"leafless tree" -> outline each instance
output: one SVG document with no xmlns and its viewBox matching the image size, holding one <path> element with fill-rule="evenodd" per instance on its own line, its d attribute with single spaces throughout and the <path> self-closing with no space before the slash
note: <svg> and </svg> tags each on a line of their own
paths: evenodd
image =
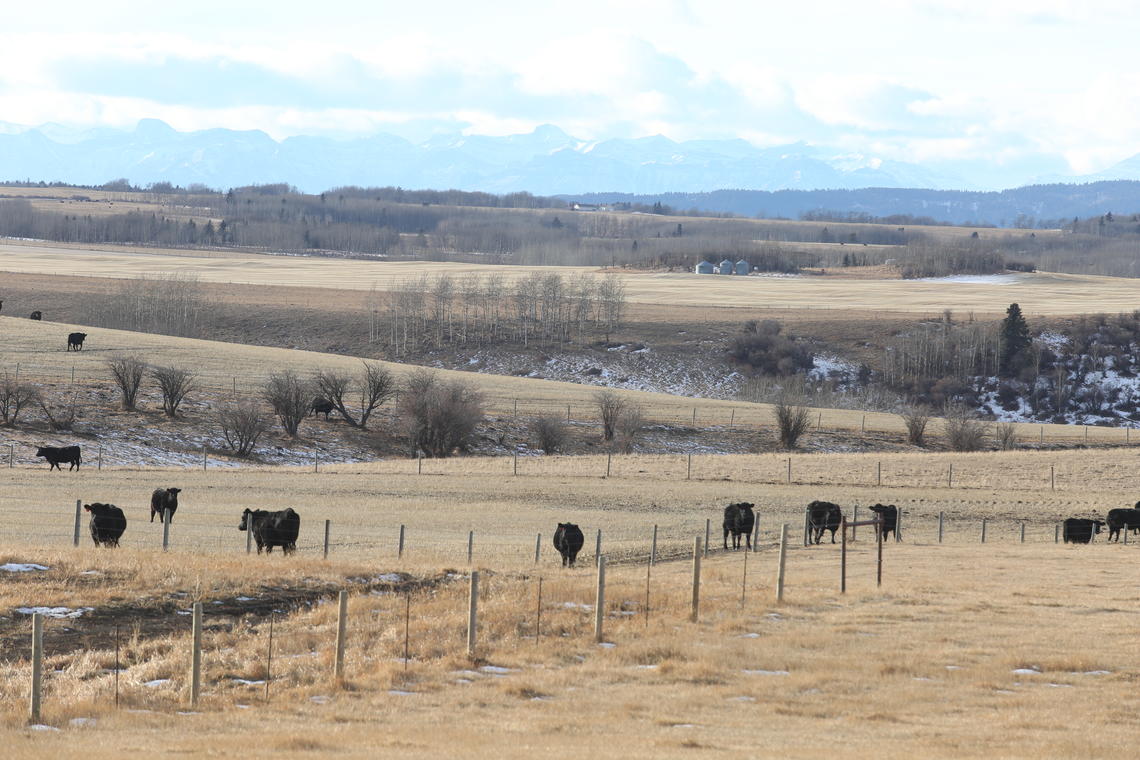
<svg viewBox="0 0 1140 760">
<path fill-rule="evenodd" d="M 624 453 L 631 453 L 634 445 L 644 426 L 643 408 L 638 404 L 626 404 L 617 419 L 615 429 L 615 439 Z"/>
<path fill-rule="evenodd" d="M 51 431 L 71 431 L 78 416 L 77 400 L 78 392 L 72 394 L 70 399 L 62 403 L 57 403 L 41 395 L 37 396 L 36 402 L 43 413 Z"/>
<path fill-rule="evenodd" d="M 187 396 L 195 388 L 195 374 L 189 370 L 172 366 L 154 366 L 149 369 L 149 373 L 158 385 L 163 398 L 163 408 L 166 415 L 173 418 L 177 416 L 179 408 Z"/>
<path fill-rule="evenodd" d="M 0 382 L 0 420 L 6 425 L 15 426 L 21 411 L 28 406 L 39 402 L 40 396 L 40 391 L 38 387 L 27 383 L 22 383 L 14 378 L 6 376 Z"/>
<path fill-rule="evenodd" d="M 948 443 L 953 450 L 962 452 L 977 451 L 983 448 L 989 425 L 977 418 L 975 412 L 964 404 L 956 402 L 947 405 L 945 412 L 945 426 Z"/>
<path fill-rule="evenodd" d="M 625 407 L 625 400 L 616 393 L 610 390 L 601 390 L 594 393 L 594 400 L 598 408 L 599 415 L 603 428 L 603 441 L 610 441 L 614 439 L 618 421 Z"/>
<path fill-rule="evenodd" d="M 783 397 L 775 403 L 775 414 L 780 443 L 784 449 L 795 449 L 800 438 L 807 432 L 811 424 L 811 414 L 810 409 L 800 404 L 798 400 L 787 397 Z"/>
<path fill-rule="evenodd" d="M 431 457 L 449 457 L 454 451 L 466 449 L 477 425 L 483 418 L 482 396 L 471 384 L 461 380 L 442 380 L 436 372 L 420 367 L 407 377 L 405 391 L 401 396 L 401 415 L 406 426 L 413 455 L 419 450 Z"/>
<path fill-rule="evenodd" d="M 1012 422 L 1003 422 L 995 425 L 995 437 L 1001 450 L 1006 451 L 1018 448 L 1018 438 L 1016 424 Z"/>
<path fill-rule="evenodd" d="M 249 456 L 255 447 L 259 439 L 270 427 L 269 421 L 262 413 L 257 404 L 251 401 L 225 404 L 216 410 L 216 423 L 228 447 L 236 456 L 244 458 Z"/>
<path fill-rule="evenodd" d="M 907 430 L 908 442 L 922 447 L 925 443 L 925 431 L 930 419 L 930 409 L 923 405 L 914 405 L 905 409 L 901 415 Z"/>
<path fill-rule="evenodd" d="M 121 355 L 106 360 L 106 364 L 113 378 L 121 393 L 121 407 L 126 410 L 134 410 L 139 389 L 147 367 L 146 363 L 137 355 Z"/>
<path fill-rule="evenodd" d="M 298 376 L 291 370 L 284 370 L 269 377 L 263 389 L 263 396 L 270 405 L 287 434 L 293 437 L 297 436 L 299 427 L 311 408 L 313 392 L 310 384 Z"/>
<path fill-rule="evenodd" d="M 545 454 L 553 454 L 563 451 L 568 437 L 567 427 L 558 414 L 549 414 L 533 418 L 530 424 L 530 432 L 537 447 L 541 449 Z"/>
<path fill-rule="evenodd" d="M 359 417 L 349 410 L 346 401 L 354 383 L 354 379 L 346 373 L 334 370 L 319 370 L 314 374 L 313 382 L 317 394 L 330 401 L 344 420 L 354 427 L 365 428 L 369 419 L 377 407 L 393 396 L 396 389 L 396 383 L 392 373 L 378 363 L 363 361 L 361 371 L 355 380 L 359 396 Z"/>
</svg>

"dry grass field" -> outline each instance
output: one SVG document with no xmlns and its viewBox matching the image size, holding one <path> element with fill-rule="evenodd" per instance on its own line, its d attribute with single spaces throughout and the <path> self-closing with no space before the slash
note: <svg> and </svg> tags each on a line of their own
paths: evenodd
<svg viewBox="0 0 1140 760">
<path fill-rule="evenodd" d="M 979 314 L 1001 314 L 1010 302 L 1019 302 L 1027 315 L 1060 315 L 1130 311 L 1140 299 L 1140 285 L 1134 279 L 1045 273 L 1006 276 L 996 281 L 969 282 L 917 281 L 892 279 L 857 281 L 844 278 L 810 277 L 721 277 L 686 274 L 620 272 L 631 303 L 794 310 L 861 310 L 937 314 L 946 308 Z M 114 278 L 177 273 L 197 275 L 202 282 L 330 288 L 348 290 L 386 290 L 400 280 L 425 274 L 448 273 L 456 276 L 471 272 L 498 272 L 509 280 L 536 271 L 597 272 L 591 267 L 489 267 L 485 265 L 429 262 L 386 262 L 197 251 L 156 252 L 29 245 L 7 242 L 0 244 L 0 271 L 49 274 L 57 273 Z"/>
</svg>

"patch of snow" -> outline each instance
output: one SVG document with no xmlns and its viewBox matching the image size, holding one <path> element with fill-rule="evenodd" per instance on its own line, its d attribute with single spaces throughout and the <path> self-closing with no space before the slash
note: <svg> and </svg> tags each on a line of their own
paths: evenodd
<svg viewBox="0 0 1140 760">
<path fill-rule="evenodd" d="M 1022 675 L 1037 675 L 1041 673 L 1040 669 L 1036 667 L 1031 667 L 1029 668 L 1018 668 L 1011 671 L 1013 674 Z"/>
<path fill-rule="evenodd" d="M 612 642 L 601 642 L 597 645 L 601 648 L 611 649 L 616 647 L 616 644 Z"/>
<path fill-rule="evenodd" d="M 503 675 L 515 672 L 513 669 L 500 666 L 488 665 L 480 667 L 480 671 L 497 675 Z"/>
<path fill-rule="evenodd" d="M 1103 675 L 1107 675 L 1111 674 L 1111 671 L 1105 670 L 1094 670 L 1090 671 L 1086 671 L 1079 674 L 1086 675 L 1096 676 Z"/>
<path fill-rule="evenodd" d="M 633 669 L 646 670 L 654 670 L 658 669 L 658 665 L 654 664 L 644 664 L 642 665 L 637 665 L 633 666 Z"/>
<path fill-rule="evenodd" d="M 0 571 L 14 573 L 21 572 L 46 571 L 50 569 L 49 567 L 33 563 L 7 563 L 0 566 Z"/>
<path fill-rule="evenodd" d="M 61 730 L 56 727 L 44 724 L 33 724 L 28 726 L 28 730 L 37 731 L 57 732 Z"/>
<path fill-rule="evenodd" d="M 235 597 L 235 601 L 244 602 L 255 601 L 255 598 L 244 596 Z"/>
<path fill-rule="evenodd" d="M 80 617 L 86 613 L 94 610 L 94 607 L 83 607 L 74 609 L 66 607 L 20 607 L 13 610 L 19 614 L 30 615 L 38 613 L 50 618 L 61 619 L 75 619 Z"/>
<path fill-rule="evenodd" d="M 251 680 L 240 678 L 233 678 L 232 681 L 238 684 L 250 686 L 263 685 L 266 683 L 265 680 Z"/>
<path fill-rule="evenodd" d="M 727 699 L 730 701 L 745 702 L 754 702 L 756 701 L 754 697 L 741 695 L 743 696 L 732 697 Z"/>
<path fill-rule="evenodd" d="M 317 704 L 324 704 L 329 703 L 330 699 L 328 696 L 320 695 L 310 697 L 310 702 Z"/>
<path fill-rule="evenodd" d="M 564 608 L 571 609 L 579 609 L 585 611 L 593 611 L 593 606 L 588 604 L 571 602 L 565 602 L 563 605 Z"/>
<path fill-rule="evenodd" d="M 392 689 L 387 692 L 391 695 L 402 696 L 410 696 L 416 694 L 416 692 L 409 691 L 397 689 Z"/>
<path fill-rule="evenodd" d="M 775 670 L 753 669 L 745 669 L 740 672 L 747 675 L 778 676 L 786 676 L 790 674 L 788 670 Z"/>
<path fill-rule="evenodd" d="M 80 575 L 89 576 L 102 575 L 103 573 L 98 570 L 87 570 L 80 573 Z"/>
<path fill-rule="evenodd" d="M 95 718 L 83 717 L 76 717 L 69 720 L 69 725 L 73 727 L 93 727 L 97 724 L 97 720 Z"/>
<path fill-rule="evenodd" d="M 909 281 L 914 282 L 953 283 L 970 284 L 991 284 L 996 285 L 1021 283 L 1027 279 L 1026 275 L 1016 274 L 993 274 L 989 275 L 955 275 L 939 277 L 917 278 Z"/>
<path fill-rule="evenodd" d="M 1056 683 L 1051 682 L 1044 685 L 1048 687 L 1059 688 L 1072 688 L 1072 684 L 1068 684 Z"/>
<path fill-rule="evenodd" d="M 752 639 L 759 638 L 761 634 L 754 632 L 742 634 L 737 638 Z"/>
<path fill-rule="evenodd" d="M 160 679 L 162 678 L 149 681 L 142 684 L 144 687 L 151 688 L 156 688 L 170 683 L 172 679 Z"/>
<path fill-rule="evenodd" d="M 819 381 L 833 379 L 843 383 L 850 382 L 858 374 L 858 367 L 850 362 L 834 355 L 824 354 L 818 354 L 813 357 L 813 368 L 807 372 L 809 378 Z"/>
</svg>

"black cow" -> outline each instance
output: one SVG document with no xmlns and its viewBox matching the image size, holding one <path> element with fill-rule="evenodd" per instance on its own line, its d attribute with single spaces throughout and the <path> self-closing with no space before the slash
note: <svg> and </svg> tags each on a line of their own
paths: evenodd
<svg viewBox="0 0 1140 760">
<path fill-rule="evenodd" d="M 45 446 L 37 448 L 36 457 L 43 457 L 50 463 L 49 470 L 54 468 L 61 470 L 60 464 L 64 462 L 69 463 L 69 471 L 73 469 L 78 470 L 80 466 L 81 458 L 80 448 L 77 444 L 72 446 L 58 447 Z"/>
<path fill-rule="evenodd" d="M 312 401 L 310 409 L 310 416 L 314 416 L 319 413 L 323 413 L 327 421 L 328 415 L 333 411 L 335 407 L 332 401 L 321 397 L 317 397 Z"/>
<path fill-rule="evenodd" d="M 165 520 L 164 515 L 168 509 L 171 523 L 173 516 L 178 506 L 177 497 L 182 489 L 176 488 L 160 489 L 155 490 L 152 494 L 151 501 L 151 509 L 150 522 L 153 522 L 156 513 L 159 517 L 161 523 Z"/>
<path fill-rule="evenodd" d="M 268 555 L 274 546 L 282 546 L 282 552 L 287 555 L 296 551 L 296 541 L 299 533 L 300 517 L 291 507 L 279 511 L 251 510 L 247 508 L 243 512 L 239 530 L 252 530 L 258 553 L 262 554 L 263 547 Z"/>
<path fill-rule="evenodd" d="M 38 310 L 31 312 L 29 319 L 38 321 L 42 320 L 42 312 Z"/>
<path fill-rule="evenodd" d="M 85 510 L 91 513 L 90 526 L 90 532 L 96 546 L 118 547 L 120 538 L 126 529 L 126 521 L 123 511 L 113 504 L 93 503 L 83 505 Z"/>
<path fill-rule="evenodd" d="M 1091 519 L 1077 518 L 1069 518 L 1064 521 L 1062 530 L 1064 543 L 1081 543 L 1086 544 L 1091 542 L 1093 538 L 1105 524 L 1103 521 Z"/>
<path fill-rule="evenodd" d="M 1106 524 L 1109 530 L 1108 541 L 1114 540 L 1119 541 L 1121 529 L 1130 530 L 1134 532 L 1140 529 L 1140 509 L 1132 508 L 1134 509 L 1113 509 L 1108 512 L 1106 518 Z"/>
<path fill-rule="evenodd" d="M 86 333 L 74 332 L 68 335 L 67 351 L 73 350 L 78 351 L 82 349 L 83 343 L 87 335 Z"/>
<path fill-rule="evenodd" d="M 584 536 L 578 525 L 567 523 L 559 523 L 552 539 L 555 547 L 561 555 L 563 567 L 573 567 L 577 556 L 584 544 Z"/>
<path fill-rule="evenodd" d="M 842 516 L 841 508 L 833 503 L 821 501 L 813 501 L 808 506 L 808 534 L 809 542 L 819 544 L 825 529 L 831 531 L 831 542 L 835 544 L 835 534 L 839 527 Z"/>
<path fill-rule="evenodd" d="M 876 504 L 869 509 L 877 514 L 881 520 L 882 539 L 885 541 L 889 538 L 890 533 L 897 530 L 898 508 L 894 505 L 888 505 Z"/>
<path fill-rule="evenodd" d="M 751 536 L 755 523 L 754 504 L 741 502 L 728 505 L 724 511 L 723 525 L 724 539 L 724 548 L 728 549 L 728 535 L 732 533 L 733 549 L 739 549 L 741 534 L 745 538 L 747 549 L 752 550 Z"/>
</svg>

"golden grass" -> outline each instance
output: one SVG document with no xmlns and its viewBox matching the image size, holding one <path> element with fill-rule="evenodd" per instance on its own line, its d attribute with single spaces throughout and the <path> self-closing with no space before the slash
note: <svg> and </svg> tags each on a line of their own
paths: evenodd
<svg viewBox="0 0 1140 760">
<path fill-rule="evenodd" d="M 954 283 L 890 279 L 853 282 L 845 278 L 717 277 L 667 273 L 617 273 L 626 283 L 628 298 L 632 303 L 824 311 L 851 309 L 936 314 L 949 307 L 960 313 L 1001 314 L 1011 302 L 1019 302 L 1027 315 L 1064 315 L 1133 310 L 1140 294 L 1140 282 L 1126 278 L 1046 273 L 1011 275 L 1008 281 L 997 283 Z M 73 275 L 123 278 L 170 273 L 195 274 L 204 282 L 365 290 L 387 290 L 400 280 L 424 274 L 448 273 L 456 276 L 472 272 L 499 272 L 509 281 L 536 271 L 556 271 L 564 274 L 599 271 L 590 267 L 489 267 L 485 265 L 430 262 L 383 262 L 305 257 L 283 257 L 244 253 L 181 251 L 169 252 L 92 249 L 59 246 L 25 245 L 8 242 L 0 244 L 0 270 L 25 273 L 66 272 Z"/>
<path fill-rule="evenodd" d="M 287 367 L 306 374 L 317 368 L 336 368 L 356 372 L 360 359 L 342 355 L 191 339 L 0 316 L 0 371 L 14 372 L 18 364 L 21 377 L 53 382 L 69 382 L 73 371 L 76 382 L 112 386 L 105 360 L 125 352 L 142 354 L 148 362 L 194 368 L 201 386 L 223 394 L 236 388 L 239 394 L 257 396 L 270 373 Z M 493 415 L 566 415 L 568 405 L 573 420 L 591 421 L 597 418 L 594 386 L 527 378 L 438 370 L 444 376 L 461 378 L 479 388 L 485 397 L 487 411 Z M 748 429 L 772 428 L 774 417 L 771 405 L 712 399 L 694 399 L 660 393 L 618 390 L 614 391 L 643 407 L 647 422 L 703 427 L 732 426 Z M 902 419 L 896 414 L 818 408 L 812 412 L 817 425 L 828 430 L 906 432 Z M 1132 440 L 1124 429 L 1070 426 L 1018 424 L 1020 440 L 1081 442 L 1121 444 Z M 66 352 L 67 334 L 75 329 L 89 333 L 82 352 Z M 400 378 L 408 369 L 407 364 L 385 364 Z M 936 435 L 941 429 L 941 420 L 933 420 L 929 432 Z"/>
</svg>

